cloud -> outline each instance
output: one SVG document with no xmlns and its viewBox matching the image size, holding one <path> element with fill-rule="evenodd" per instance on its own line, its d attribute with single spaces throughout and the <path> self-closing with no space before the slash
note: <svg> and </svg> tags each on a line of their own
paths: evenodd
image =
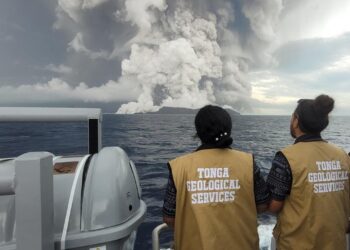
<svg viewBox="0 0 350 250">
<path fill-rule="evenodd" d="M 291 41 L 316 38 L 327 38 L 336 37 L 350 31 L 350 2 L 346 0 L 322 1 L 314 0 L 305 1 L 300 0 L 296 1 L 286 2 L 286 6 L 281 14 L 280 21 L 277 28 L 278 36 L 281 44 Z"/>
<path fill-rule="evenodd" d="M 215 69 L 221 66 L 219 60 L 215 60 L 215 55 L 212 55 L 214 61 L 209 61 L 208 58 L 200 57 L 195 51 L 190 43 L 184 37 L 179 39 L 163 43 L 159 46 L 159 50 L 152 50 L 146 47 L 133 44 L 131 58 L 122 62 L 123 75 L 135 75 L 138 83 L 142 86 L 143 92 L 138 98 L 138 102 L 124 105 L 119 109 L 118 113 L 132 113 L 158 110 L 160 106 L 171 106 L 197 108 L 206 104 L 211 100 L 216 98 L 208 95 L 207 89 L 200 89 L 198 84 L 203 75 L 214 76 L 221 73 Z M 163 96 L 158 104 L 154 103 L 155 97 L 155 93 Z M 155 89 L 159 89 L 161 93 L 157 93 Z M 210 83 L 206 85 L 210 90 Z"/>
<path fill-rule="evenodd" d="M 347 55 L 340 58 L 340 59 L 332 63 L 324 69 L 328 72 L 338 73 L 341 72 L 350 72 L 350 55 Z"/>
<path fill-rule="evenodd" d="M 80 11 L 82 10 L 86 10 L 93 9 L 99 6 L 104 3 L 108 2 L 110 0 L 77 0 L 73 1 L 69 0 L 58 0 L 58 5 L 62 10 L 68 14 L 70 18 L 74 20 L 76 22 L 78 22 L 80 17 Z"/>
<path fill-rule="evenodd" d="M 126 20 L 138 26 L 140 32 L 130 41 L 132 44 L 130 57 L 122 62 L 122 75 L 130 75 L 135 76 L 143 91 L 136 102 L 131 102 L 121 106 L 117 113 L 130 113 L 154 111 L 163 106 L 169 106 L 197 108 L 209 103 L 213 103 L 221 105 L 229 105 L 239 110 L 249 110 L 251 87 L 245 76 L 248 70 L 248 64 L 255 58 L 260 58 L 267 62 L 268 52 L 264 48 L 264 43 L 273 38 L 274 32 L 273 28 L 280 10 L 281 0 L 270 1 L 266 4 L 258 4 L 254 1 L 243 5 L 243 13 L 250 21 L 252 32 L 249 37 L 250 47 L 245 49 L 237 38 L 240 34 L 229 29 L 236 18 L 229 18 L 234 9 L 230 3 L 226 1 L 221 2 L 211 10 L 202 11 L 201 15 L 196 15 L 191 5 L 180 1 L 176 4 L 172 5 L 172 9 L 167 9 L 164 1 L 147 1 L 141 6 L 130 0 L 126 2 Z M 249 52 L 252 47 L 260 52 L 253 55 Z M 224 53 L 237 47 L 233 53 Z M 254 16 L 256 11 L 260 12 L 260 16 Z M 266 18 L 269 20 L 262 23 Z"/>
<path fill-rule="evenodd" d="M 122 113 L 146 112 L 156 110 L 163 106 L 172 106 L 196 108 L 208 103 L 214 103 L 220 105 L 229 105 L 241 111 L 250 110 L 251 85 L 246 77 L 250 66 L 262 63 L 268 65 L 274 62 L 269 47 L 276 35 L 275 28 L 282 5 L 282 0 L 269 0 L 264 2 L 253 0 L 242 2 L 242 5 L 227 0 L 211 1 L 173 1 L 159 0 L 87 1 L 81 0 L 73 2 L 66 0 L 58 0 L 57 17 L 55 27 L 75 35 L 68 45 L 69 57 L 73 58 L 70 62 L 81 62 L 84 56 L 95 62 L 103 60 L 121 60 L 121 70 L 118 82 L 125 78 L 134 79 L 130 88 L 136 86 L 143 91 L 135 100 L 122 106 L 117 112 Z M 122 30 L 128 31 L 129 39 L 120 40 Z M 67 63 L 70 68 L 80 68 L 80 66 Z M 76 82 L 75 76 L 90 73 L 69 75 Z M 246 22 L 245 30 L 239 26 Z M 103 20 L 103 25 L 95 25 Z"/>
<path fill-rule="evenodd" d="M 0 87 L 0 104 L 15 103 L 32 103 L 30 102 L 53 103 L 71 101 L 96 102 L 128 101 L 136 98 L 139 94 L 140 90 L 136 88 L 130 88 L 130 82 L 127 82 L 127 79 L 124 79 L 124 82 L 118 82 L 110 81 L 98 87 L 88 87 L 85 83 L 81 83 L 77 86 L 73 87 L 66 82 L 58 78 L 53 78 L 47 83 L 38 83 L 31 85 L 22 85 L 15 87 L 6 85 Z"/>
<path fill-rule="evenodd" d="M 126 102 L 119 111 L 125 113 L 154 111 L 163 106 L 198 107 L 207 103 L 230 106 L 242 112 L 252 113 L 258 105 L 267 112 L 286 112 L 300 95 L 300 88 L 305 96 L 313 97 L 315 93 L 322 91 L 336 94 L 343 101 L 348 90 L 350 43 L 350 19 L 349 15 L 350 3 L 346 0 L 337 0 L 321 3 L 316 0 L 297 0 L 293 1 L 273 0 L 246 0 L 242 1 L 230 0 L 173 0 L 60 0 L 52 2 L 42 0 L 34 3 L 5 2 L 0 4 L 0 14 L 12 8 L 17 14 L 7 20 L 0 19 L 0 26 L 4 25 L 5 29 L 0 35 L 0 81 L 2 102 L 14 103 L 21 98 L 32 101 L 42 100 L 42 104 L 55 100 L 120 101 Z M 27 12 L 22 15 L 17 10 L 25 8 Z M 5 97 L 5 88 L 13 98 Z M 33 98 L 25 94 L 26 90 Z"/>
<path fill-rule="evenodd" d="M 106 2 L 108 2 L 108 0 L 84 0 L 82 6 L 83 9 L 92 9 Z"/>
<path fill-rule="evenodd" d="M 276 24 L 279 20 L 279 16 L 283 6 L 281 0 L 267 0 L 263 1 L 255 0 L 247 0 L 243 2 L 243 12 L 250 22 L 250 26 L 258 38 L 264 41 L 271 42 L 276 36 L 275 32 L 275 28 Z"/>
<path fill-rule="evenodd" d="M 93 51 L 87 48 L 86 47 L 83 40 L 83 36 L 82 33 L 78 33 L 74 38 L 68 45 L 68 50 L 72 50 L 79 53 L 82 53 L 88 56 L 92 59 L 104 59 L 108 60 L 111 59 L 107 51 L 102 50 L 98 52 Z"/>
<path fill-rule="evenodd" d="M 121 62 L 130 52 L 130 48 L 127 42 L 136 34 L 136 28 L 130 24 L 117 19 L 115 15 L 116 11 L 124 9 L 124 0 L 82 1 L 73 1 L 59 0 L 55 11 L 56 19 L 53 25 L 55 32 L 60 34 L 67 42 L 64 50 L 65 60 L 58 62 L 72 68 L 73 72 L 64 76 L 64 80 L 72 84 L 82 81 L 91 86 L 96 86 L 109 80 L 117 81 L 121 74 Z"/>
<path fill-rule="evenodd" d="M 260 71 L 250 72 L 249 77 L 252 84 L 252 96 L 253 100 L 256 104 L 255 112 L 265 114 L 290 114 L 295 107 L 297 100 L 303 98 L 313 98 L 322 93 L 332 96 L 336 101 L 336 107 L 335 114 L 345 115 L 349 115 L 350 105 L 349 100 L 350 86 L 348 82 L 350 78 L 350 59 L 349 55 L 345 55 L 338 58 L 326 65 L 311 71 L 292 72 L 292 73 L 277 71 L 273 69 Z"/>
<path fill-rule="evenodd" d="M 242 5 L 226 0 L 211 1 L 207 0 L 200 1 L 132 0 L 80 0 L 74 1 L 58 0 L 55 15 L 54 32 L 61 32 L 67 41 L 67 45 L 63 60 L 47 63 L 46 72 L 59 73 L 63 84 L 54 90 L 58 93 L 71 91 L 66 98 L 91 99 L 87 94 L 95 88 L 110 91 L 100 84 L 110 80 L 131 90 L 135 89 L 140 90 L 132 101 L 122 106 L 119 112 L 129 113 L 153 111 L 163 106 L 176 106 L 197 108 L 208 103 L 231 106 L 241 111 L 249 109 L 251 86 L 246 76 L 251 64 L 262 62 L 269 64 L 271 58 L 268 45 L 274 37 L 276 16 L 280 10 L 280 0 L 270 0 L 263 4 L 258 1 L 245 1 Z M 51 79 L 46 84 L 32 84 L 35 88 L 30 89 L 30 84 L 20 85 L 19 89 L 28 88 L 33 91 L 47 91 L 49 96 L 54 86 Z M 244 22 L 248 30 L 243 30 L 239 25 Z M 79 88 L 81 94 L 76 93 Z M 83 86 L 78 82 L 84 82 Z M 43 94 L 42 100 L 46 100 Z"/>
<path fill-rule="evenodd" d="M 274 56 L 278 62 L 277 67 L 279 71 L 292 73 L 293 72 L 306 72 L 311 71 L 327 66 L 331 62 L 344 55 L 345 54 L 350 53 L 350 48 L 348 45 L 350 42 L 350 35 L 344 35 L 338 38 L 324 39 L 310 39 L 297 41 L 288 43 L 282 46 L 277 50 L 275 51 Z"/>
<path fill-rule="evenodd" d="M 220 48 L 216 41 L 217 36 L 216 31 L 215 24 L 210 21 L 200 18 L 195 18 L 190 10 L 177 10 L 172 18 L 167 19 L 170 27 L 167 31 L 174 35 L 174 40 L 159 41 L 159 45 L 135 44 L 131 47 L 131 53 L 130 58 L 123 61 L 122 66 L 122 71 L 123 75 L 135 75 L 138 82 L 142 87 L 143 92 L 139 97 L 137 102 L 133 102 L 122 106 L 117 113 L 129 113 L 153 111 L 158 109 L 162 106 L 170 106 L 196 108 L 215 101 L 215 97 L 213 94 L 213 84 L 209 79 L 212 78 L 218 78 L 222 76 L 222 63 L 220 57 Z M 203 77 L 209 78 L 200 86 L 200 82 Z M 160 103 L 154 103 L 158 97 Z"/>
<path fill-rule="evenodd" d="M 145 34 L 151 30 L 152 24 L 158 21 L 153 13 L 156 9 L 163 13 L 167 8 L 166 0 L 145 0 L 141 1 L 137 0 L 125 0 L 125 13 L 126 11 L 125 21 L 129 21 L 133 24 L 137 25 L 140 30 L 140 32 Z"/>
<path fill-rule="evenodd" d="M 72 68 L 69 67 L 65 65 L 62 64 L 58 65 L 50 64 L 46 66 L 45 69 L 52 72 L 60 74 L 67 74 L 72 72 Z"/>
</svg>

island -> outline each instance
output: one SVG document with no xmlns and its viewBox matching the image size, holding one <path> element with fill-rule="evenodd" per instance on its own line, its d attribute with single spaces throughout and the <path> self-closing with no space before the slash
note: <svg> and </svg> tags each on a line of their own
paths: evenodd
<svg viewBox="0 0 350 250">
<path fill-rule="evenodd" d="M 148 113 L 151 114 L 193 114 L 193 115 L 197 113 L 199 109 L 182 108 L 178 107 L 163 107 L 158 110 L 159 111 L 153 112 Z M 225 109 L 231 116 L 235 116 L 240 115 L 240 113 L 231 109 Z"/>
</svg>

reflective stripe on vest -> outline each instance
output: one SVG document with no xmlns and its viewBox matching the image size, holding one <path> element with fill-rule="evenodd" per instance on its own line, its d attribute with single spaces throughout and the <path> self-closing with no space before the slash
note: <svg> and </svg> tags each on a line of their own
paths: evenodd
<svg viewBox="0 0 350 250">
<path fill-rule="evenodd" d="M 175 230 L 175 250 L 211 250 L 215 249 L 226 250 L 236 249 L 247 250 L 251 250 L 258 249 L 257 216 L 254 195 L 253 172 L 253 159 L 251 154 L 241 152 L 229 149 L 205 149 L 175 159 L 170 162 L 175 185 L 177 190 L 176 203 Z"/>
<path fill-rule="evenodd" d="M 278 217 L 276 226 L 274 230 L 274 234 L 277 244 L 277 249 L 282 250 L 290 249 L 307 250 L 346 250 L 346 242 L 345 235 L 348 224 L 347 222 L 349 214 L 349 181 L 348 177 L 350 164 L 350 160 L 348 156 L 344 151 L 329 143 L 321 141 L 315 142 L 301 142 L 290 146 L 282 150 L 290 165 L 293 179 L 290 196 L 285 200 L 284 206 Z"/>
</svg>

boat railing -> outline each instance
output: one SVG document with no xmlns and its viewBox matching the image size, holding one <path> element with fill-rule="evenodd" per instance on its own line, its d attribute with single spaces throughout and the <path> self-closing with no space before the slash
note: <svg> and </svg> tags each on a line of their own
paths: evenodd
<svg viewBox="0 0 350 250">
<path fill-rule="evenodd" d="M 169 228 L 167 224 L 165 223 L 159 225 L 153 230 L 152 235 L 152 250 L 160 250 L 160 242 L 159 237 L 161 232 L 164 231 Z"/>
<path fill-rule="evenodd" d="M 87 108 L 55 108 L 33 107 L 0 107 L 0 122 L 63 122 L 86 121 L 88 122 L 88 146 L 89 154 L 93 154 L 98 152 L 102 147 L 102 134 L 101 130 L 102 116 L 101 109 Z"/>
</svg>

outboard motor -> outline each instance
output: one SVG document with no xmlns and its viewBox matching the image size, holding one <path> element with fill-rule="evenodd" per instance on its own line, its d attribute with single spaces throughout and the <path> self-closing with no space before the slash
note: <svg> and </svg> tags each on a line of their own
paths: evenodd
<svg viewBox="0 0 350 250">
<path fill-rule="evenodd" d="M 89 120 L 89 155 L 77 157 L 58 157 L 46 152 L 37 152 L 27 153 L 13 159 L 6 159 L 0 160 L 0 250 L 54 250 L 68 249 L 73 250 L 108 250 L 112 249 L 129 250 L 133 249 L 137 228 L 144 218 L 146 211 L 146 205 L 141 199 L 141 190 L 139 180 L 135 166 L 124 151 L 118 147 L 111 147 L 101 148 L 101 117 L 100 110 L 90 109 L 4 108 L 0 108 L 0 121 L 66 121 Z"/>
</svg>

